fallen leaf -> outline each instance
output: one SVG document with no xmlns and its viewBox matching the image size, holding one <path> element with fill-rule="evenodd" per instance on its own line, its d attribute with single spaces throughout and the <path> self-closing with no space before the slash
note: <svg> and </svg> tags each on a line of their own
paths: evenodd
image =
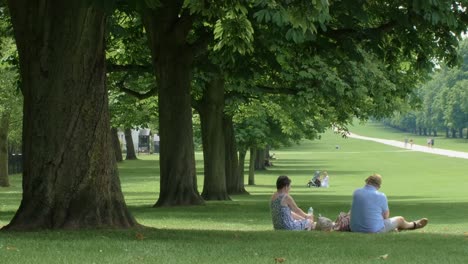
<svg viewBox="0 0 468 264">
<path fill-rule="evenodd" d="M 378 257 L 381 259 L 386 260 L 388 258 L 388 254 L 385 254 Z"/>
<path fill-rule="evenodd" d="M 145 238 L 143 234 L 139 233 L 136 233 L 135 238 L 138 240 L 144 240 L 144 238 Z"/>
<path fill-rule="evenodd" d="M 13 251 L 18 251 L 18 249 L 16 247 L 12 246 L 6 246 L 6 250 Z"/>
<path fill-rule="evenodd" d="M 275 258 L 275 263 L 281 263 L 285 261 L 287 259 L 283 258 L 279 257 L 280 258 Z"/>
</svg>

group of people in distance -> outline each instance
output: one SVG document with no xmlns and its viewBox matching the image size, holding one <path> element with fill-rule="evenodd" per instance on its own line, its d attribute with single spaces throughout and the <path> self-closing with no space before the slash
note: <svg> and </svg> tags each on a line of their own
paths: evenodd
<svg viewBox="0 0 468 264">
<path fill-rule="evenodd" d="M 356 189 L 353 194 L 351 210 L 349 213 L 350 219 L 349 228 L 351 232 L 372 233 L 383 233 L 393 231 L 409 230 L 422 228 L 427 225 L 428 219 L 424 218 L 411 222 L 406 221 L 404 217 L 400 216 L 390 217 L 390 213 L 387 199 L 385 194 L 379 191 L 382 183 L 382 177 L 376 173 L 366 178 L 364 187 Z M 291 181 L 289 177 L 283 175 L 278 177 L 276 184 L 277 190 L 271 198 L 270 204 L 273 226 L 275 230 L 310 230 L 314 229 L 316 225 L 314 214 L 306 214 L 302 209 L 298 207 L 294 200 L 289 194 L 291 187 Z"/>
<path fill-rule="evenodd" d="M 307 184 L 308 187 L 323 187 L 328 188 L 329 186 L 329 176 L 326 170 L 322 173 L 320 173 L 320 171 L 316 170 L 313 177 Z"/>
</svg>

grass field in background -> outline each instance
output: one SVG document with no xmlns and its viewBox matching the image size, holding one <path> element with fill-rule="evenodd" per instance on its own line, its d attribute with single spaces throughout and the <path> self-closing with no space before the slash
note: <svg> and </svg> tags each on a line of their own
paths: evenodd
<svg viewBox="0 0 468 264">
<path fill-rule="evenodd" d="M 159 183 L 157 155 L 140 155 L 138 161 L 126 161 L 119 165 L 123 191 L 130 210 L 144 228 L 125 230 L 104 230 L 21 232 L 0 232 L 0 263 L 275 263 L 275 258 L 284 258 L 286 263 L 412 263 L 465 263 L 468 258 L 468 168 L 467 160 L 405 150 L 368 141 L 344 138 L 329 132 L 316 141 L 304 141 L 301 145 L 272 151 L 278 158 L 268 170 L 256 173 L 256 186 L 245 186 L 251 195 L 231 195 L 232 201 L 209 202 L 204 206 L 165 208 L 152 208 L 158 197 Z M 278 175 L 285 174 L 292 178 L 292 195 L 303 210 L 313 205 L 315 212 L 334 219 L 339 212 L 349 210 L 353 189 L 363 186 L 365 177 L 375 172 L 383 176 L 382 190 L 389 199 L 391 215 L 402 215 L 411 220 L 427 216 L 430 220 L 428 227 L 417 231 L 385 234 L 365 234 L 334 232 L 299 232 L 273 231 L 268 205 Z M 18 176 L 12 176 L 13 187 L 0 189 L 0 226 L 7 224 L 20 202 L 21 184 Z M 314 170 L 328 170 L 330 177 L 330 188 L 307 188 L 306 183 L 312 176 Z M 354 133 L 370 136 L 386 136 L 375 127 L 367 129 L 361 127 L 365 134 L 351 128 Z M 201 154 L 197 153 L 198 184 L 201 192 L 203 183 Z"/>
<path fill-rule="evenodd" d="M 448 149 L 451 150 L 468 152 L 468 139 L 466 139 L 466 135 L 464 135 L 464 138 L 445 138 L 445 132 L 439 132 L 437 137 L 429 136 L 421 136 L 410 133 L 403 132 L 394 128 L 389 127 L 379 122 L 368 122 L 364 124 L 360 124 L 355 121 L 355 125 L 349 127 L 350 131 L 357 134 L 364 136 L 373 137 L 378 137 L 388 139 L 396 140 L 404 142 L 404 138 L 413 139 L 415 144 L 426 146 L 428 137 L 435 139 L 434 148 Z"/>
</svg>

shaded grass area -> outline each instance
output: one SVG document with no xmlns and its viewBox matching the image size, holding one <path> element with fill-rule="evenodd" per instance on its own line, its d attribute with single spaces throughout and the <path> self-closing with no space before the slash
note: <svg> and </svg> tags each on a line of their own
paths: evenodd
<svg viewBox="0 0 468 264">
<path fill-rule="evenodd" d="M 406 233 L 375 235 L 348 233 L 292 232 L 253 231 L 248 232 L 228 231 L 174 230 L 148 228 L 143 230 L 58 232 L 3 233 L 3 240 L 12 244 L 0 244 L 2 263 L 32 263 L 33 258 L 35 263 L 275 263 L 274 258 L 284 258 L 286 263 L 377 263 L 382 260 L 380 256 L 387 255 L 386 263 L 464 263 L 468 252 L 466 247 L 454 247 L 453 244 L 466 245 L 466 239 L 460 236 L 434 234 Z M 432 248 L 437 248 L 437 253 L 427 250 Z"/>
<path fill-rule="evenodd" d="M 18 232 L 0 232 L 0 263 L 275 263 L 275 258 L 284 258 L 286 263 L 375 263 L 383 261 L 390 263 L 464 263 L 468 254 L 468 198 L 465 193 L 468 188 L 468 162 L 464 160 L 404 150 L 372 142 L 353 139 L 344 139 L 332 133 L 327 133 L 318 141 L 305 141 L 300 145 L 273 151 L 277 158 L 268 170 L 256 172 L 256 186 L 246 186 L 251 195 L 232 195 L 232 201 L 210 201 L 204 206 L 165 208 L 153 208 L 159 193 L 158 155 L 141 155 L 137 161 L 126 161 L 119 165 L 122 186 L 128 206 L 138 221 L 147 227 L 127 230 L 105 230 Z M 425 228 L 417 231 L 374 235 L 349 233 L 297 232 L 278 232 L 272 231 L 268 201 L 275 188 L 276 176 L 287 173 L 292 179 L 292 194 L 299 206 L 304 209 L 313 205 L 315 212 L 334 219 L 339 212 L 349 210 L 353 190 L 363 185 L 365 177 L 374 172 L 384 175 L 382 190 L 389 196 L 391 215 L 402 215 L 410 219 L 428 217 L 431 223 Z M 20 176 L 11 176 L 12 188 L 0 189 L 0 226 L 7 224 L 17 208 L 21 199 Z M 328 170 L 331 188 L 307 188 L 306 184 L 315 170 Z M 203 184 L 201 154 L 197 152 L 197 172 L 200 192 Z"/>
</svg>

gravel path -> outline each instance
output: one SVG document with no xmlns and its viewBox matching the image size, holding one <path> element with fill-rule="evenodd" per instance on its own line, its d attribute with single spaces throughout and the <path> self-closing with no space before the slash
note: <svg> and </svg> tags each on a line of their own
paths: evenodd
<svg viewBox="0 0 468 264">
<path fill-rule="evenodd" d="M 412 151 L 416 151 L 446 156 L 459 158 L 468 159 L 468 153 L 466 152 L 448 150 L 436 148 L 428 148 L 427 146 L 423 146 L 414 144 L 411 149 L 409 142 L 405 148 L 404 143 L 399 141 L 368 137 L 358 135 L 350 132 L 347 136 L 351 138 L 372 141 L 380 143 L 397 147 L 407 149 Z"/>
</svg>

